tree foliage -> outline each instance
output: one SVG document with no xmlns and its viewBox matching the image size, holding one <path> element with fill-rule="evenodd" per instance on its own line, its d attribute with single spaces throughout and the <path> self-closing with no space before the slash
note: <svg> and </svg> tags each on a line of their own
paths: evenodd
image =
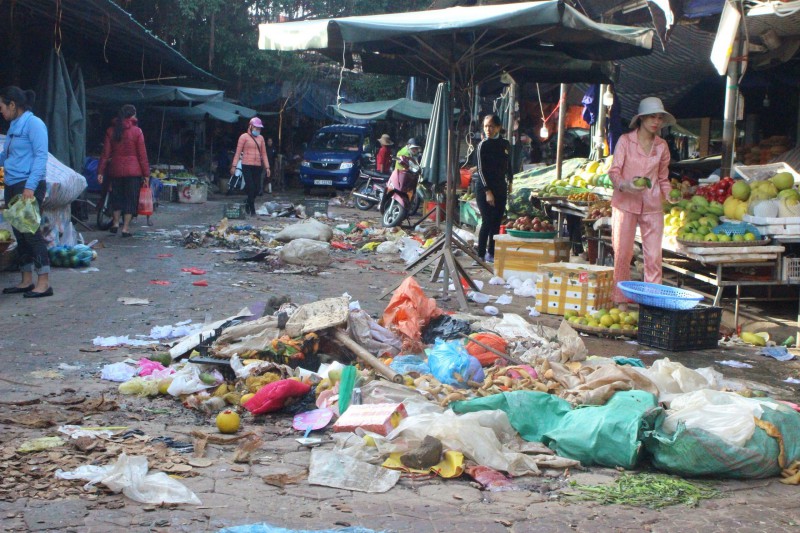
<svg viewBox="0 0 800 533">
<path fill-rule="evenodd" d="M 175 48 L 195 64 L 230 83 L 228 93 L 240 94 L 250 87 L 285 81 L 301 84 L 310 81 L 328 82 L 333 85 L 339 84 L 339 68 L 321 55 L 313 53 L 266 52 L 257 49 L 258 24 L 262 23 L 383 13 L 423 9 L 429 4 L 427 0 L 302 0 L 140 0 L 114 0 L 138 21 L 160 38 Z M 362 100 L 392 98 L 403 96 L 406 82 L 400 77 L 347 73 L 343 79 L 343 87 L 348 94 Z"/>
</svg>

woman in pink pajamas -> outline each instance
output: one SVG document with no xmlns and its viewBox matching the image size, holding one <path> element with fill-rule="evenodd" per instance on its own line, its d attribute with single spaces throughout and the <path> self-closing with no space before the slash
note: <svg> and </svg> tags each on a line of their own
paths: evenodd
<svg viewBox="0 0 800 533">
<path fill-rule="evenodd" d="M 614 285 L 613 300 L 617 306 L 630 303 L 616 286 L 617 282 L 630 280 L 630 268 L 637 225 L 640 229 L 644 260 L 644 282 L 661 283 L 662 275 L 663 200 L 670 201 L 669 195 L 671 187 L 668 177 L 668 166 L 671 158 L 668 145 L 659 135 L 662 128 L 676 123 L 674 117 L 665 111 L 660 98 L 648 97 L 640 102 L 637 113 L 629 125 L 634 130 L 621 136 L 615 148 L 613 162 L 609 175 L 614 185 L 612 200 L 612 244 L 614 252 Z M 632 182 L 640 177 L 650 178 L 650 188 L 637 186 Z"/>
</svg>

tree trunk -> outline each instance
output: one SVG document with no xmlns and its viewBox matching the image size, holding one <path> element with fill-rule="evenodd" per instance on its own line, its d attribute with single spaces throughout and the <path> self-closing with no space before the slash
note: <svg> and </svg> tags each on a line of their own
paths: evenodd
<svg viewBox="0 0 800 533">
<path fill-rule="evenodd" d="M 209 73 L 213 71 L 214 52 L 215 46 L 215 17 L 216 13 L 212 12 L 210 19 L 210 32 L 209 39 L 208 62 L 208 67 Z"/>
</svg>

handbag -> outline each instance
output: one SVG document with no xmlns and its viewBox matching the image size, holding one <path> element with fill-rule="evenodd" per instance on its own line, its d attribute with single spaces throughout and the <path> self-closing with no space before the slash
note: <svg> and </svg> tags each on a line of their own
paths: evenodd
<svg viewBox="0 0 800 533">
<path fill-rule="evenodd" d="M 138 215 L 147 216 L 152 215 L 154 211 L 153 206 L 153 197 L 151 189 L 148 185 L 143 185 L 140 189 L 139 195 L 138 208 Z"/>
</svg>

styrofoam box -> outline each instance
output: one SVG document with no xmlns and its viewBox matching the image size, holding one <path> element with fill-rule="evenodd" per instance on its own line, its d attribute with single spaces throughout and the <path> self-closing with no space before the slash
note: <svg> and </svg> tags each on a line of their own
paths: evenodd
<svg viewBox="0 0 800 533">
<path fill-rule="evenodd" d="M 738 173 L 748 182 L 768 179 L 778 172 L 790 172 L 794 177 L 795 184 L 800 182 L 800 174 L 784 162 L 761 165 L 754 165 L 748 166 L 738 165 L 734 165 L 733 171 Z"/>
</svg>

